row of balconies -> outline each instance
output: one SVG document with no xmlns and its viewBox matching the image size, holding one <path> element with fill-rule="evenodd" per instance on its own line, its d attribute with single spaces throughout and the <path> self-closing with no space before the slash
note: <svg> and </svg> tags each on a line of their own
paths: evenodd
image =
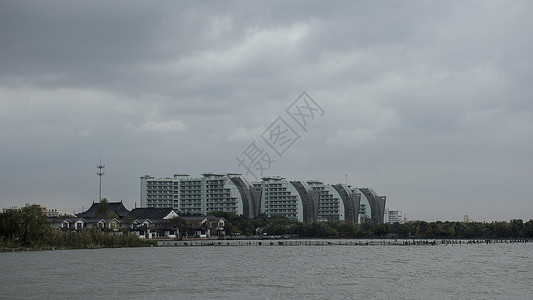
<svg viewBox="0 0 533 300">
<path fill-rule="evenodd" d="M 190 208 L 201 207 L 201 204 L 197 204 L 185 203 L 181 203 L 181 207 L 184 208 Z"/>
<path fill-rule="evenodd" d="M 180 199 L 183 201 L 196 202 L 201 202 L 201 197 L 181 197 Z"/>
<path fill-rule="evenodd" d="M 163 186 L 156 187 L 148 186 L 147 189 L 148 191 L 153 190 L 172 190 L 174 189 L 170 186 L 171 187 L 161 187 Z"/>
<path fill-rule="evenodd" d="M 201 199 L 182 199 L 184 198 L 177 200 L 182 203 L 200 203 L 202 202 Z"/>
<path fill-rule="evenodd" d="M 149 191 L 148 190 L 147 195 L 171 195 L 173 194 L 172 191 Z"/>
<path fill-rule="evenodd" d="M 222 209 L 223 208 L 219 208 L 213 207 L 215 208 L 206 208 L 207 213 L 208 212 L 217 211 L 223 210 L 227 212 L 236 212 L 238 211 L 234 208 L 229 208 L 231 209 L 226 208 Z"/>
<path fill-rule="evenodd" d="M 219 199 L 217 198 L 223 199 L 234 198 L 236 197 L 231 197 L 231 195 L 229 194 L 210 194 L 206 195 L 206 198 L 215 199 Z"/>
<path fill-rule="evenodd" d="M 288 209 L 265 209 L 265 211 L 267 214 L 271 213 L 269 214 L 284 213 L 294 213 L 295 211 L 296 210 Z"/>
<path fill-rule="evenodd" d="M 292 199 L 280 198 L 278 199 L 267 199 L 265 204 L 291 204 L 296 203 L 295 199 Z"/>
<path fill-rule="evenodd" d="M 173 184 L 173 182 L 166 182 L 168 181 L 160 182 L 155 182 L 151 181 L 153 182 L 147 182 L 147 186 L 149 187 L 158 186 L 172 186 Z"/>
<path fill-rule="evenodd" d="M 183 182 L 180 186 L 181 189 L 201 189 L 202 185 L 200 184 L 183 184 Z"/>
<path fill-rule="evenodd" d="M 319 210 L 322 209 L 329 209 L 327 208 L 331 209 L 335 208 L 338 209 L 339 207 L 339 205 L 337 204 L 324 204 L 320 203 L 319 206 Z"/>
<path fill-rule="evenodd" d="M 221 210 L 226 210 L 224 209 L 229 208 L 236 209 L 236 206 L 228 204 L 229 205 L 223 206 L 225 205 L 210 205 L 212 206 L 206 205 L 206 209 L 208 207 L 212 209 L 216 209 L 217 208 Z"/>
<path fill-rule="evenodd" d="M 206 203 L 218 203 L 222 202 L 227 203 L 234 203 L 236 202 L 236 198 L 209 198 L 211 199 L 206 199 Z"/>
<path fill-rule="evenodd" d="M 225 205 L 223 204 L 231 205 L 229 204 L 233 205 L 236 205 L 236 202 L 234 201 L 210 201 L 206 202 L 207 205 L 211 204 L 212 205 Z"/>
<path fill-rule="evenodd" d="M 152 201 L 150 200 L 154 201 L 159 200 L 157 201 L 165 200 L 172 201 L 173 199 L 174 198 L 170 198 L 161 196 L 154 196 L 150 197 L 147 197 L 147 201 Z"/>
<path fill-rule="evenodd" d="M 148 201 L 148 205 L 157 205 L 155 204 L 164 205 L 165 207 L 169 207 L 167 206 L 172 205 L 172 202 L 168 201 L 169 202 L 165 201 Z"/>
<path fill-rule="evenodd" d="M 284 202 L 282 201 L 289 202 L 296 202 L 296 198 L 290 197 L 270 197 L 264 200 L 269 203 L 272 202 Z"/>
<path fill-rule="evenodd" d="M 265 188 L 274 188 L 278 187 L 278 188 L 282 187 L 283 184 L 279 183 L 268 183 L 264 185 L 267 187 Z"/>
<path fill-rule="evenodd" d="M 334 210 L 330 211 L 319 211 L 318 214 L 320 216 L 333 215 L 337 215 L 340 213 L 337 211 Z"/>
<path fill-rule="evenodd" d="M 339 210 L 331 209 L 333 210 L 320 210 L 319 209 L 318 214 L 338 214 L 339 212 Z"/>
<path fill-rule="evenodd" d="M 288 209 L 295 209 L 298 207 L 295 205 L 265 205 L 265 209 L 283 209 L 281 208 Z"/>
</svg>

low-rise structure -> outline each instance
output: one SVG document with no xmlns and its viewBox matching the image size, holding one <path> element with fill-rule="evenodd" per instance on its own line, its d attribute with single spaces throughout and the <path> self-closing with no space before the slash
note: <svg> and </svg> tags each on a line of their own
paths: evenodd
<svg viewBox="0 0 533 300">
<path fill-rule="evenodd" d="M 212 216 L 183 216 L 179 218 L 181 218 L 187 222 L 189 226 L 193 229 L 197 237 L 202 237 L 221 236 L 225 235 L 224 228 L 226 220 L 224 218 L 220 218 Z"/>
<path fill-rule="evenodd" d="M 179 234 L 179 228 L 173 226 L 167 221 L 179 216 L 172 208 L 134 208 L 125 218 L 130 224 L 130 229 L 142 238 L 176 238 Z"/>
</svg>

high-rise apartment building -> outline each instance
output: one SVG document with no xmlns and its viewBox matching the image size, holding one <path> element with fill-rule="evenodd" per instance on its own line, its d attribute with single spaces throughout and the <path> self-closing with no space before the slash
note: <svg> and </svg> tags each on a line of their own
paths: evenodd
<svg viewBox="0 0 533 300">
<path fill-rule="evenodd" d="M 192 178 L 187 174 L 177 174 L 173 177 L 161 178 L 155 178 L 148 175 L 141 177 L 141 207 L 149 207 L 164 208 L 169 207 L 188 214 L 207 214 L 213 211 L 221 211 L 232 212 L 254 218 L 257 214 L 257 208 L 258 204 L 253 202 L 252 195 L 253 190 L 251 184 L 244 178 L 237 174 L 232 174 L 204 173 L 201 178 Z"/>
<path fill-rule="evenodd" d="M 332 222 L 346 221 L 357 222 L 358 212 L 359 214 L 360 195 L 354 193 L 348 185 L 342 184 L 331 185 L 318 181 L 315 180 L 307 182 L 313 190 L 320 192 L 318 219 L 319 221 Z"/>
<path fill-rule="evenodd" d="M 386 200 L 386 196 L 379 196 L 373 189 L 369 188 L 357 188 L 353 191 L 360 195 L 361 199 L 361 203 L 365 203 L 365 215 L 370 218 L 370 222 L 377 224 L 381 224 L 384 223 L 384 215 Z"/>
<path fill-rule="evenodd" d="M 155 178 L 148 175 L 141 177 L 141 207 L 172 208 L 182 213 L 191 214 L 207 214 L 214 211 L 232 212 L 252 218 L 262 215 L 269 217 L 276 215 L 283 215 L 295 221 L 310 222 L 320 221 L 331 222 L 342 222 L 347 221 L 360 223 L 369 221 L 375 223 L 383 223 L 383 216 L 385 204 L 385 197 L 377 195 L 372 189 L 364 188 L 356 188 L 343 184 L 330 185 L 319 181 L 289 181 L 282 177 L 276 176 L 264 177 L 261 181 L 252 183 L 240 174 L 203 173 L 201 178 L 193 178 L 187 174 L 177 174 L 172 177 L 162 178 Z"/>
</svg>

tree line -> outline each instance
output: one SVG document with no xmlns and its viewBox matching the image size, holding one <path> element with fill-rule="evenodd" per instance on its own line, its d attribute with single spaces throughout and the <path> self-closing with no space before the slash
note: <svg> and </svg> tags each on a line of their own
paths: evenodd
<svg viewBox="0 0 533 300">
<path fill-rule="evenodd" d="M 314 238 L 387 238 L 434 238 L 465 239 L 475 238 L 492 239 L 510 239 L 533 238 L 533 219 L 526 222 L 520 219 L 514 219 L 510 221 L 484 222 L 437 221 L 433 222 L 419 221 L 411 221 L 406 223 L 382 224 L 376 224 L 368 223 L 358 224 L 351 222 L 315 222 L 309 223 L 295 222 L 284 216 L 278 215 L 272 217 L 268 220 L 253 220 L 241 215 L 224 212 L 213 212 L 212 215 L 226 218 L 225 235 L 237 234 L 251 236 L 255 235 L 258 227 L 262 232 L 271 235 L 295 235 L 299 237 Z"/>
<path fill-rule="evenodd" d="M 226 236 L 238 235 L 249 236 L 255 236 L 259 234 L 274 235 L 290 235 L 305 238 L 373 238 L 468 239 L 480 238 L 485 239 L 533 239 L 533 219 L 526 222 L 520 219 L 514 219 L 508 222 L 503 221 L 495 222 L 473 222 L 437 221 L 433 222 L 419 221 L 412 221 L 402 224 L 374 224 L 368 223 L 358 224 L 351 222 L 315 222 L 311 223 L 295 222 L 284 216 L 278 215 L 262 220 L 255 220 L 234 213 L 224 212 L 214 212 L 210 215 L 226 218 L 224 230 Z M 32 205 L 18 209 L 5 209 L 0 214 L 0 250 L 19 248 L 37 249 L 46 248 L 87 248 L 144 246 L 151 245 L 151 241 L 140 239 L 134 234 L 112 234 L 103 232 L 97 228 L 86 229 L 79 232 L 62 231 L 52 229 L 49 221 L 39 205 Z M 169 225 L 179 228 L 182 233 L 195 230 L 187 222 L 178 217 L 174 220 L 169 220 Z"/>
</svg>

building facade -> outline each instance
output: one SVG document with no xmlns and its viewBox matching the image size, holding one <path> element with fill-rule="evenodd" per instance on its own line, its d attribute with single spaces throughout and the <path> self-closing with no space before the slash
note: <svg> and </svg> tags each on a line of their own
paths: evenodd
<svg viewBox="0 0 533 300">
<path fill-rule="evenodd" d="M 320 192 L 320 196 L 318 210 L 318 220 L 325 222 L 344 222 L 342 221 L 358 222 L 358 217 L 360 202 L 360 195 L 353 191 L 350 186 L 343 184 L 330 185 L 319 181 L 314 180 L 308 182 L 312 189 Z"/>
<path fill-rule="evenodd" d="M 257 215 L 258 207 L 257 200 L 254 203 L 252 185 L 246 179 L 238 174 L 203 173 L 201 178 L 192 178 L 187 174 L 177 174 L 172 177 L 162 178 L 156 178 L 148 175 L 141 177 L 141 207 L 146 208 L 172 208 L 186 214 L 207 214 L 214 211 L 220 211 L 231 212 L 253 218 Z"/>
<path fill-rule="evenodd" d="M 405 223 L 405 219 L 403 216 L 403 212 L 398 210 L 391 210 L 385 209 L 385 218 L 384 222 L 390 224 L 398 223 L 402 224 Z"/>
<path fill-rule="evenodd" d="M 323 222 L 337 222 L 345 220 L 345 207 L 340 195 L 331 185 L 315 180 L 312 180 L 307 182 L 310 187 L 315 191 L 319 192 L 318 221 Z"/>
<path fill-rule="evenodd" d="M 320 192 L 312 189 L 307 183 L 300 181 L 289 181 L 284 178 L 277 176 L 263 177 L 261 182 L 254 185 L 261 190 L 260 212 L 268 217 L 276 215 L 283 215 L 295 221 L 308 222 L 314 222 L 318 220 L 318 209 L 320 197 Z"/>
<path fill-rule="evenodd" d="M 261 181 L 252 183 L 240 174 L 203 173 L 201 178 L 193 178 L 187 174 L 177 174 L 170 178 L 156 178 L 148 175 L 141 177 L 141 207 L 164 208 L 172 208 L 184 214 L 207 214 L 214 211 L 231 212 L 253 218 L 263 215 L 267 217 L 278 215 L 283 215 L 295 221 L 306 222 L 342 222 L 346 221 L 358 223 L 368 222 L 383 223 L 385 202 L 386 197 L 377 195 L 371 188 L 354 188 L 345 184 L 330 185 L 316 180 L 306 181 L 291 181 L 279 176 L 263 177 Z"/>
<path fill-rule="evenodd" d="M 278 176 L 273 176 L 269 177 L 264 177 L 260 183 L 255 185 L 255 186 L 260 188 L 261 192 L 260 212 L 268 217 L 271 217 L 275 215 L 283 215 L 293 220 L 303 220 L 303 208 L 301 204 L 301 200 L 296 190 L 293 185 L 289 183 L 286 179 Z"/>
<path fill-rule="evenodd" d="M 361 201 L 364 205 L 364 210 L 359 209 L 360 216 L 363 218 L 367 218 L 371 223 L 378 224 L 384 224 L 384 217 L 386 200 L 386 196 L 379 196 L 373 189 L 369 188 L 357 188 L 353 191 L 361 196 Z"/>
</svg>

